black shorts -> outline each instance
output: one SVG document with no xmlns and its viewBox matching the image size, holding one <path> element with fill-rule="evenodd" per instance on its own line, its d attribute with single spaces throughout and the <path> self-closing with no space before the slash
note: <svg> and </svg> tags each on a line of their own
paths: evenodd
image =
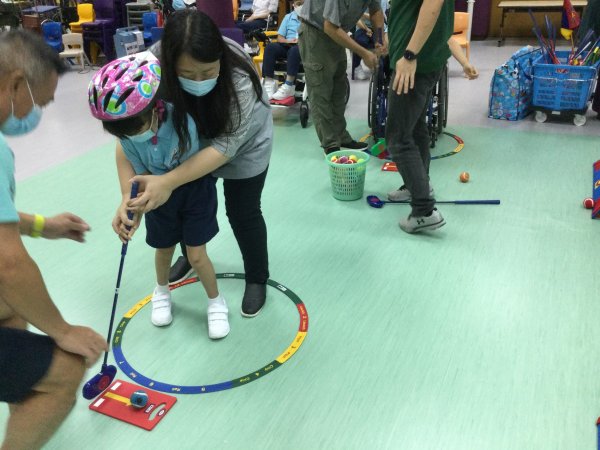
<svg viewBox="0 0 600 450">
<path fill-rule="evenodd" d="M 173 191 L 166 203 L 145 215 L 145 221 L 147 233 L 146 238 L 147 244 L 154 248 L 169 248 L 181 242 L 188 246 L 197 247 L 205 244 L 213 238 L 219 231 L 216 215 L 217 209 L 216 179 L 211 175 L 206 176 L 183 185 Z"/>
<path fill-rule="evenodd" d="M 23 400 L 28 396 L 32 389 L 47 373 L 51 363 L 55 345 L 55 341 L 47 336 L 32 333 L 25 330 L 0 327 L 0 402 L 17 403 Z"/>
</svg>

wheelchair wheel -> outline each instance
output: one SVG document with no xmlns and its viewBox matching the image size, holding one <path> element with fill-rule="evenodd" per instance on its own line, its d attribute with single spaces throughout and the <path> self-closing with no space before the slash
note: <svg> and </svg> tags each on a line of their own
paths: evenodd
<svg viewBox="0 0 600 450">
<path fill-rule="evenodd" d="M 301 126 L 302 128 L 306 128 L 308 124 L 309 112 L 309 107 L 307 102 L 306 101 L 302 101 L 300 105 L 300 120 Z"/>
<path fill-rule="evenodd" d="M 350 94 L 350 83 L 347 76 L 346 75 L 345 81 L 346 87 L 345 104 L 347 105 L 349 100 Z"/>
<path fill-rule="evenodd" d="M 448 99 L 448 71 L 446 66 L 443 70 L 439 81 L 437 87 L 437 117 L 436 130 L 438 135 L 443 133 L 443 130 L 446 126 L 447 121 Z"/>
<path fill-rule="evenodd" d="M 368 116 L 367 116 L 369 128 L 372 128 L 374 123 L 376 107 L 374 101 L 377 96 L 377 91 L 376 74 L 372 74 L 370 81 L 368 97 Z"/>
<path fill-rule="evenodd" d="M 437 103 L 436 92 L 434 92 L 430 98 L 426 118 L 428 131 L 430 139 L 430 148 L 435 148 L 436 143 L 438 134 L 438 128 Z"/>
</svg>

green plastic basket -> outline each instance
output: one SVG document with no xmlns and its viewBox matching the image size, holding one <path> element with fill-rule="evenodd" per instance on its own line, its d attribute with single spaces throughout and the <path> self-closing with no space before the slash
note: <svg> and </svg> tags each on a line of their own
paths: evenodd
<svg viewBox="0 0 600 450">
<path fill-rule="evenodd" d="M 370 155 L 361 151 L 346 150 L 342 150 L 331 153 L 325 157 L 328 164 L 333 197 L 339 200 L 348 201 L 361 199 L 364 193 L 364 189 L 366 170 Z M 355 155 L 358 159 L 363 159 L 364 161 L 351 164 L 339 164 L 330 162 L 333 156 L 341 157 Z"/>
</svg>

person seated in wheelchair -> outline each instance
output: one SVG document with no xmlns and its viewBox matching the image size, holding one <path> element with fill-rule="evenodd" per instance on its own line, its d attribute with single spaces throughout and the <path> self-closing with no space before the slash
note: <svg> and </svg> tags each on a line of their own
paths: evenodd
<svg viewBox="0 0 600 450">
<path fill-rule="evenodd" d="M 366 11 L 358 22 L 352 37 L 359 45 L 366 49 L 374 49 L 377 37 L 373 35 L 373 32 L 369 14 Z M 355 53 L 352 53 L 352 79 L 365 80 L 369 79 L 371 75 L 371 72 L 365 64 L 361 64 L 361 57 Z M 389 7 L 389 0 L 381 0 L 381 7 L 384 14 L 384 18 L 386 18 Z M 387 41 L 387 19 L 384 29 L 384 34 L 383 39 Z"/>
<path fill-rule="evenodd" d="M 264 88 L 268 96 L 272 103 L 286 105 L 290 105 L 294 103 L 295 89 L 295 82 L 301 62 L 298 44 L 298 31 L 300 24 L 298 14 L 301 10 L 304 0 L 296 0 L 294 3 L 294 10 L 285 16 L 278 31 L 277 42 L 270 43 L 265 47 L 262 70 L 264 78 L 263 82 Z M 287 69 L 285 82 L 277 89 L 277 82 L 275 79 L 275 67 L 277 60 L 287 59 Z"/>
<path fill-rule="evenodd" d="M 242 20 L 236 21 L 236 26 L 241 29 L 244 33 L 246 35 L 255 30 L 263 29 L 267 29 L 268 25 L 268 19 L 270 15 L 277 12 L 279 0 L 253 0 L 252 7 L 252 14 Z"/>
</svg>

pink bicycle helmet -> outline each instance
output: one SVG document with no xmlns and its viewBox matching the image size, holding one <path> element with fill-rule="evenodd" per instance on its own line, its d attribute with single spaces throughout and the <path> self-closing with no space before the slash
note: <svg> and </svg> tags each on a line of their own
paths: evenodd
<svg viewBox="0 0 600 450">
<path fill-rule="evenodd" d="M 137 115 L 151 104 L 157 92 L 161 78 L 161 69 L 159 61 L 152 53 L 146 51 L 117 59 L 107 64 L 96 73 L 89 84 L 88 91 L 89 106 L 93 116 L 100 120 L 109 121 L 124 119 Z"/>
</svg>

